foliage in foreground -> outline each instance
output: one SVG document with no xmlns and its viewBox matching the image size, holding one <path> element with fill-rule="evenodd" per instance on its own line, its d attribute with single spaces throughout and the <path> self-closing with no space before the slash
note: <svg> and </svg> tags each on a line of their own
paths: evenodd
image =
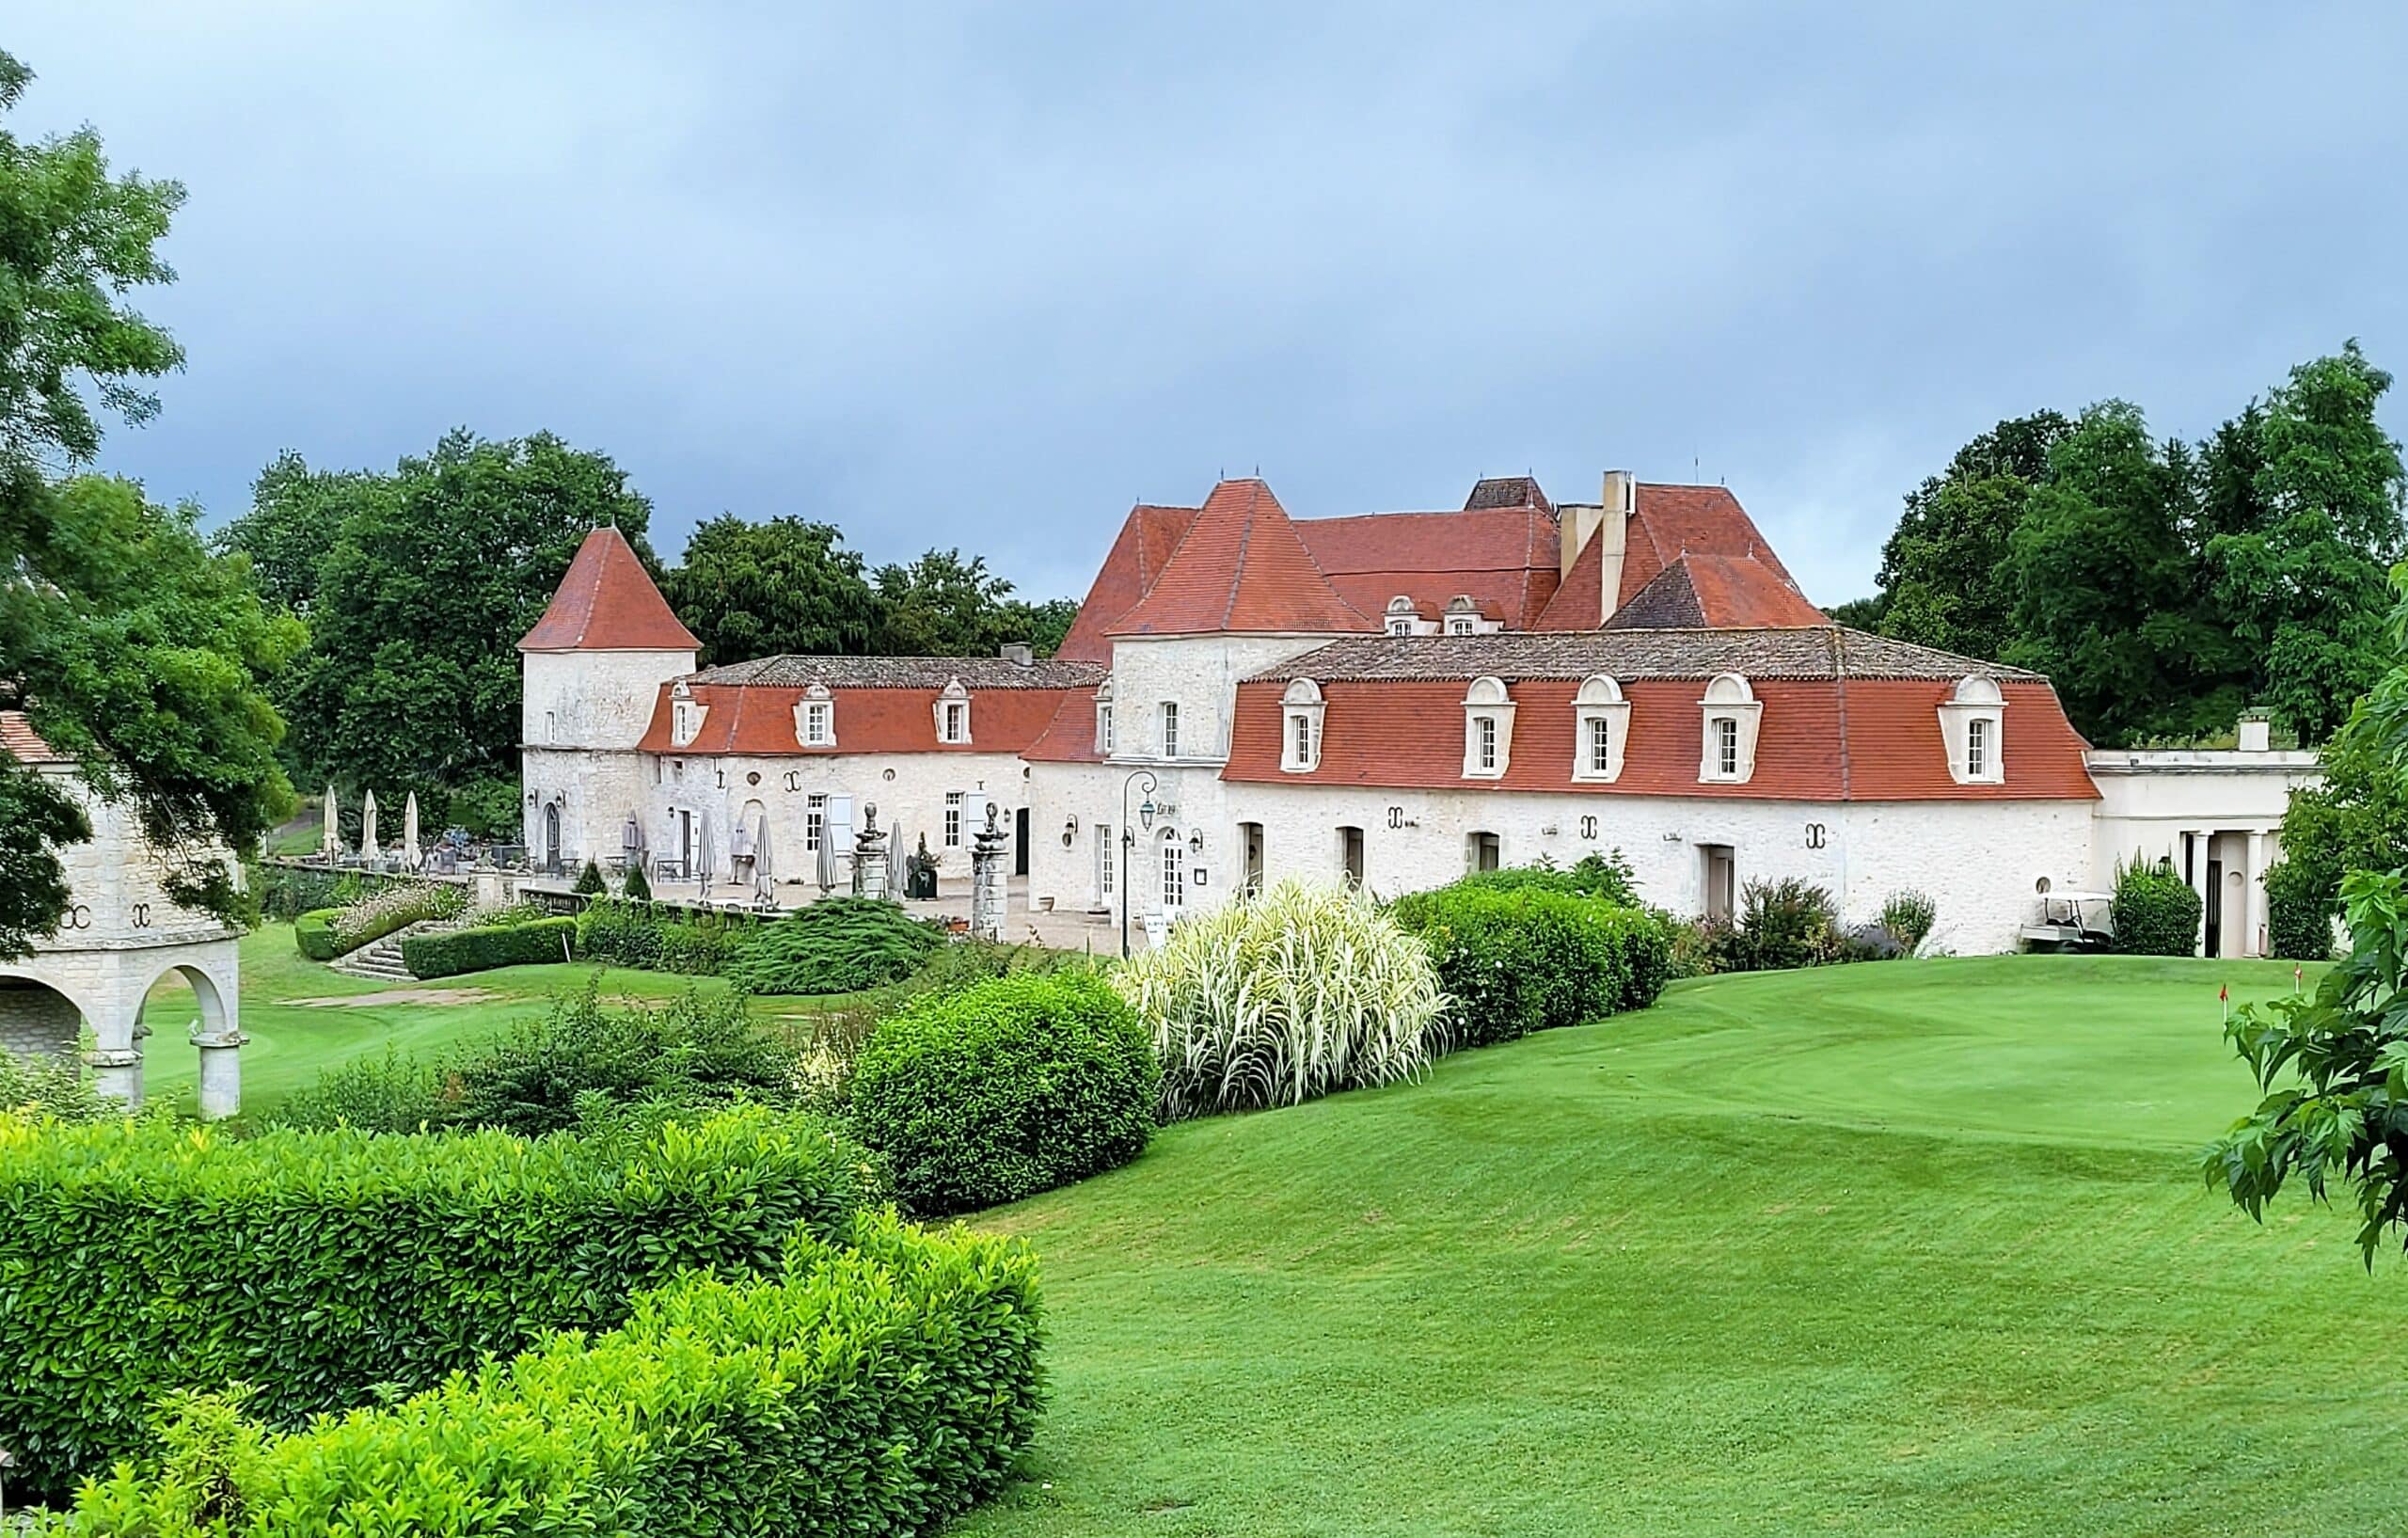
<svg viewBox="0 0 2408 1538">
<path fill-rule="evenodd" d="M 1163 1070 L 1163 1116 L 1175 1119 L 1220 1111 L 1292 1104 L 1342 1089 L 1418 1078 L 1436 1049 L 1445 998 L 1423 945 L 1361 894 L 1282 880 L 1261 895 L 1183 921 L 1160 947 L 1144 952 L 1117 975 L 1117 983 L 1151 1034 Z"/>
<path fill-rule="evenodd" d="M 726 967 L 726 976 L 738 987 L 754 993 L 808 995 L 846 993 L 890 985 L 911 975 L 944 940 L 937 927 L 909 916 L 898 903 L 863 897 L 835 896 L 816 901 L 764 928 Z"/>
<path fill-rule="evenodd" d="M 1878 927 L 1904 955 L 1911 957 L 1917 952 L 1936 923 L 1937 906 L 1935 899 L 1921 891 L 1907 889 L 1893 894 L 1885 902 L 1878 919 Z"/>
<path fill-rule="evenodd" d="M 377 1384 L 422 1390 L 494 1351 L 517 1351 L 549 1329 L 606 1329 L 626 1318 L 629 1294 L 693 1265 L 741 1274 L 773 1266 L 794 1229 L 838 1233 L 866 1197 L 863 1154 L 817 1123 L 750 1108 L 687 1126 L 672 1122 L 618 1135 L 526 1141 L 498 1134 L 429 1138 L 273 1129 L 246 1140 L 146 1120 L 69 1127 L 24 1117 L 0 1117 L 0 1276 L 8 1279 L 0 1323 L 0 1441 L 16 1455 L 9 1486 L 55 1502 L 79 1477 L 151 1448 L 150 1407 L 164 1393 L 245 1381 L 257 1387 L 250 1408 L 277 1427 L 367 1403 Z"/>
<path fill-rule="evenodd" d="M 751 1018 L 739 998 L 693 987 L 662 1008 L 605 1007 L 599 996 L 598 977 L 580 991 L 558 996 L 545 1020 L 522 1023 L 496 1039 L 467 1045 L 430 1064 L 394 1054 L 345 1063 L 282 1103 L 273 1115 L 278 1125 L 296 1128 L 347 1127 L 395 1133 L 449 1128 L 489 1128 L 530 1137 L 578 1126 L 594 1105 L 682 1107 L 699 1111 L 744 1100 L 781 1105 L 792 1095 L 795 1054 Z"/>
<path fill-rule="evenodd" d="M 1642 910 L 1537 885 L 1497 886 L 1473 878 L 1454 885 L 1402 897 L 1390 910 L 1397 922 L 1426 944 L 1449 1002 L 1447 1043 L 1454 1047 L 1487 1045 L 1546 1029 L 1562 1027 L 1652 1004 L 1671 976 L 1671 938 L 1665 923 Z"/>
<path fill-rule="evenodd" d="M 997 977 L 956 991 L 925 994 L 879 1025 L 861 1051 L 854 1069 L 849 1100 L 857 1134 L 886 1159 L 896 1194 L 914 1213 L 946 1215 L 1012 1201 L 1124 1165 L 1143 1151 L 1155 1125 L 1161 1074 L 1150 1039 L 1128 1005 L 1096 973 L 1064 970 L 1051 975 Z"/>
<path fill-rule="evenodd" d="M 62 1123 L 78 1123 L 119 1119 L 128 1114 L 124 1102 L 100 1093 L 80 1055 L 21 1054 L 0 1047 L 0 1113 L 34 1114 Z"/>
<path fill-rule="evenodd" d="M 928 1532 L 1002 1484 L 1042 1408 L 1036 1263 L 1021 1243 L 963 1232 L 922 1234 L 887 1213 L 864 1215 L 828 1243 L 800 1236 L 772 1275 L 754 1280 L 689 1276 L 637 1296 L 624 1323 L 596 1338 L 553 1333 L 514 1360 L 494 1361 L 388 1408 L 363 1409 L 281 1437 L 235 1416 L 241 1402 L 189 1396 L 179 1402 L 162 1473 L 122 1470 L 83 1496 L 60 1532 L 187 1538 L 242 1533 L 388 1533 L 430 1534 L 620 1534 L 631 1538 L 712 1538 L 736 1532 L 816 1535 Z"/>
<path fill-rule="evenodd" d="M 2118 866 L 2110 910 L 2115 949 L 2128 954 L 2161 956 L 2191 956 L 2196 952 L 2202 908 L 2199 893 L 2176 871 L 2170 860 L 2137 861 Z"/>
</svg>

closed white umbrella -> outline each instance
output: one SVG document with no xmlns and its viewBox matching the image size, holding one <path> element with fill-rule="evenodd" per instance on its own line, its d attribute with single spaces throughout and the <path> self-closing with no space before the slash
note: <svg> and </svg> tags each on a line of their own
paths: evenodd
<svg viewBox="0 0 2408 1538">
<path fill-rule="evenodd" d="M 404 867 L 415 871 L 420 864 L 420 827 L 419 806 L 413 790 L 406 795 L 402 852 Z"/>
<path fill-rule="evenodd" d="M 702 815 L 696 873 L 699 897 L 706 900 L 709 896 L 716 858 L 709 813 L 706 809 Z"/>
<path fill-rule="evenodd" d="M 323 849 L 330 865 L 339 858 L 341 849 L 337 797 L 334 785 L 330 781 L 326 785 L 323 804 Z"/>
<path fill-rule="evenodd" d="M 765 901 L 772 899 L 774 895 L 774 877 L 772 867 L 768 820 L 765 811 L 759 821 L 754 839 L 755 896 Z"/>
<path fill-rule="evenodd" d="M 377 832 L 377 807 L 373 793 L 371 789 L 364 796 L 362 817 L 361 858 L 364 863 L 372 864 L 379 858 Z"/>
<path fill-rule="evenodd" d="M 835 887 L 837 878 L 837 853 L 832 827 L 823 822 L 816 858 L 815 879 L 824 897 Z"/>
</svg>

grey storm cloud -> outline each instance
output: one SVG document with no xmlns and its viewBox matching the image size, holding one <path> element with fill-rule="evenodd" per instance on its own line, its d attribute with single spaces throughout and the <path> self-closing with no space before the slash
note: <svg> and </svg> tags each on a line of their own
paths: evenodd
<svg viewBox="0 0 2408 1538">
<path fill-rule="evenodd" d="M 830 518 L 878 561 L 949 544 L 982 552 L 1031 595 L 1080 592 L 1132 500 L 1198 500 L 1218 473 L 1260 471 L 1298 515 L 1456 505 L 1476 476 L 1532 469 L 1559 499 L 1592 498 L 1602 468 L 1731 484 L 1818 602 L 1865 593 L 1901 494 L 1998 417 L 2120 395 L 2144 404 L 2160 433 L 2198 436 L 2299 361 L 2358 336 L 2379 364 L 2408 365 L 2399 170 L 2408 148 L 2408 13 L 2392 5 L 1192 5 L 642 6 L 17 1 L 0 40 L 39 72 L 17 130 L 98 126 L 117 164 L 186 182 L 191 198 L 168 246 L 181 281 L 142 301 L 188 348 L 157 422 L 112 436 L 103 465 L 230 516 L 261 465 L 287 447 L 322 465 L 387 465 L 459 423 L 494 436 L 547 428 L 613 455 L 655 503 L 663 553 L 716 512 Z"/>
</svg>

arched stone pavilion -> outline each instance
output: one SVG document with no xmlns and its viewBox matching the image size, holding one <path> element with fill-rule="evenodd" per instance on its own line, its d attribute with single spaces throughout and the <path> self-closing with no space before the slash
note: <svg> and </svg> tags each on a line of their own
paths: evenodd
<svg viewBox="0 0 2408 1538">
<path fill-rule="evenodd" d="M 0 712 L 0 750 L 40 773 L 51 775 L 84 802 L 94 837 L 60 851 L 72 894 L 68 912 L 55 934 L 37 942 L 31 955 L 0 962 L 0 1050 L 60 1055 L 83 1050 L 101 1090 L 138 1107 L 143 1098 L 147 1048 L 140 1016 L 150 989 L 173 971 L 189 982 L 196 1002 L 188 1042 L 200 1055 L 200 1114 L 207 1119 L 232 1115 L 239 1107 L 239 969 L 236 933 L 213 918 L 169 902 L 162 887 L 163 864 L 130 815 L 92 795 L 70 762 L 40 740 L 19 712 Z"/>
</svg>

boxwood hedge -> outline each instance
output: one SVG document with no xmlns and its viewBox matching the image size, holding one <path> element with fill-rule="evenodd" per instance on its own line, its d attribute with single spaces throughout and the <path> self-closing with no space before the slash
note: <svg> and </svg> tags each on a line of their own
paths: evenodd
<svg viewBox="0 0 2408 1538">
<path fill-rule="evenodd" d="M 608 1329 L 626 1318 L 630 1293 L 692 1265 L 743 1272 L 774 1265 L 798 1224 L 822 1234 L 841 1231 L 864 1199 L 864 1155 L 816 1123 L 752 1108 L 608 1138 L 554 1137 L 530 1142 L 494 1132 L 436 1137 L 281 1130 L 244 1140 L 149 1120 L 76 1126 L 0 1115 L 0 1443 L 14 1454 L 9 1489 L 54 1501 L 115 1459 L 149 1450 L 152 1404 L 170 1390 L 257 1385 L 252 1409 L 277 1427 L 365 1403 L 377 1384 L 420 1390 L 496 1352 L 515 1352 L 550 1329 Z"/>
<path fill-rule="evenodd" d="M 416 978 L 431 979 L 515 965 L 571 960 L 578 925 L 573 917 L 557 917 L 518 924 L 424 932 L 404 937 L 401 945 L 404 964 Z"/>
<path fill-rule="evenodd" d="M 838 1246 L 804 1240 L 770 1280 L 687 1276 L 638 1299 L 625 1324 L 594 1339 L 555 1334 L 512 1362 L 496 1361 L 388 1408 L 363 1410 L 277 1438 L 232 1417 L 222 1403 L 188 1402 L 162 1475 L 122 1469 L 83 1495 L 64 1529 L 85 1534 L 323 1533 L 714 1535 L 927 1533 L 998 1486 L 1032 1432 L 1041 1404 L 1035 1264 L 1019 1242 L 965 1233 L 920 1234 L 885 1213 L 864 1216 Z"/>
<path fill-rule="evenodd" d="M 1450 1004 L 1449 1033 L 1451 1047 L 1481 1046 L 1655 1003 L 1671 975 L 1671 936 L 1663 921 L 1645 911 L 1537 886 L 1499 887 L 1476 880 L 1401 898 L 1391 910 L 1399 924 L 1424 939 Z"/>
</svg>

